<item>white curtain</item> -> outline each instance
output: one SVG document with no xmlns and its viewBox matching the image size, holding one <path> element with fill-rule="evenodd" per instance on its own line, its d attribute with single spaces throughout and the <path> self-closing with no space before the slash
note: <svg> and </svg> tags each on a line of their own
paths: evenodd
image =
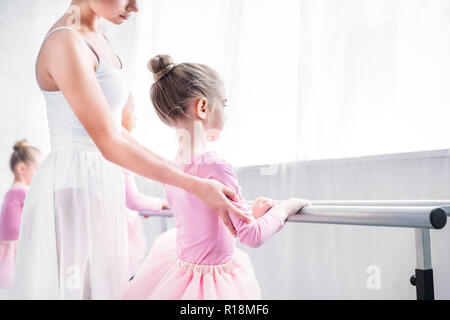
<svg viewBox="0 0 450 320">
<path fill-rule="evenodd" d="M 138 109 L 145 121 L 139 120 L 136 136 L 150 147 L 171 158 L 176 147 L 173 131 L 162 125 L 150 105 L 148 91 L 151 81 L 149 71 L 145 68 L 149 58 L 157 54 L 170 54 L 176 62 L 198 62 L 207 64 L 219 71 L 225 81 L 229 108 L 225 135 L 221 142 L 210 147 L 220 150 L 232 163 L 239 165 L 283 161 L 295 159 L 297 151 L 298 85 L 299 21 L 300 1 L 294 0 L 277 2 L 261 0 L 253 1 L 232 0 L 220 1 L 198 0 L 190 1 L 170 0 L 142 2 L 141 7 L 138 42 L 140 55 L 136 61 L 137 67 L 134 86 Z M 286 141 L 280 144 L 280 140 Z"/>
<path fill-rule="evenodd" d="M 142 117 L 135 135 L 170 158 L 174 148 L 172 132 L 164 127 L 156 117 L 149 102 L 148 91 L 151 81 L 146 65 L 149 58 L 160 53 L 170 54 L 178 62 L 190 61 L 206 63 L 217 69 L 224 77 L 230 106 L 228 121 L 222 141 L 212 148 L 220 150 L 234 165 L 247 165 L 404 152 L 448 148 L 447 136 L 450 130 L 446 124 L 450 112 L 447 106 L 450 101 L 450 2 L 443 0 L 218 0 L 155 0 L 143 2 L 138 25 L 136 71 L 133 79 Z"/>
<path fill-rule="evenodd" d="M 446 122 L 449 112 L 447 106 L 450 101 L 448 91 L 450 81 L 449 66 L 449 1 L 402 1 L 303 1 L 301 54 L 300 81 L 301 97 L 299 126 L 301 131 L 299 159 L 310 159 L 355 156 L 448 148 Z"/>
<path fill-rule="evenodd" d="M 149 94 L 151 78 L 146 66 L 149 58 L 160 53 L 170 54 L 178 62 L 191 61 L 209 64 L 218 70 L 225 80 L 230 105 L 227 126 L 221 142 L 211 147 L 219 150 L 232 163 L 238 166 L 426 150 L 448 148 L 447 139 L 450 93 L 450 2 L 443 0 L 278 0 L 140 0 L 141 12 L 130 21 L 119 27 L 105 23 L 105 27 L 127 67 L 131 86 L 136 97 L 139 118 L 135 136 L 145 144 L 167 157 L 173 157 L 175 142 L 173 131 L 159 121 L 150 103 Z M 14 140 L 26 137 L 47 152 L 49 147 L 44 104 L 34 79 L 34 62 L 43 37 L 51 25 L 68 7 L 70 0 L 2 0 L 0 8 L 5 13 L 0 30 L 0 84 L 4 89 L 0 96 L 1 114 L 0 121 L 2 133 L 0 140 L 1 170 L 1 191 L 5 190 L 4 181 L 10 179 L 6 162 Z"/>
</svg>

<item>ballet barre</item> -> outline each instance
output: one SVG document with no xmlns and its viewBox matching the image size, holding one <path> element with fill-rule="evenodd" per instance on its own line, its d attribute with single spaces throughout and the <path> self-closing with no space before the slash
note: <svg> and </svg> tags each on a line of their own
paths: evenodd
<svg viewBox="0 0 450 320">
<path fill-rule="evenodd" d="M 450 215 L 450 206 L 429 206 L 430 203 L 425 206 L 418 205 L 414 206 L 410 201 L 408 206 L 403 206 L 392 203 L 387 206 L 377 205 L 361 202 L 355 202 L 356 205 L 350 205 L 352 202 L 342 202 L 343 205 L 315 205 L 316 201 L 311 203 L 314 205 L 303 208 L 299 214 L 290 217 L 287 222 L 331 224 L 388 227 L 424 229 L 434 229 L 438 230 L 444 228 L 447 222 L 447 216 Z M 140 214 L 144 216 L 152 216 L 166 218 L 172 217 L 171 210 L 164 210 L 162 211 L 152 211 Z M 358 205 L 363 203 L 364 206 Z"/>
<path fill-rule="evenodd" d="M 447 218 L 450 214 L 450 200 L 405 200 L 347 201 L 339 201 L 311 201 L 312 205 L 305 207 L 296 215 L 289 217 L 288 222 L 293 223 L 311 223 L 379 227 L 411 228 L 415 230 L 416 260 L 416 267 L 415 274 L 410 279 L 410 283 L 416 287 L 417 300 L 434 300 L 433 273 L 431 259 L 430 230 L 440 230 L 446 226 Z M 145 212 L 140 215 L 146 216 L 161 217 L 162 228 L 163 232 L 167 230 L 167 218 L 173 217 L 170 210 Z M 249 201 L 250 208 L 253 203 Z"/>
<path fill-rule="evenodd" d="M 450 200 L 376 200 L 372 201 L 352 200 L 339 200 L 335 201 L 329 200 L 326 201 L 321 200 L 317 201 L 311 201 L 313 205 L 330 206 L 399 206 L 408 207 L 412 206 L 417 207 L 440 207 L 447 211 L 448 216 L 450 213 Z"/>
</svg>

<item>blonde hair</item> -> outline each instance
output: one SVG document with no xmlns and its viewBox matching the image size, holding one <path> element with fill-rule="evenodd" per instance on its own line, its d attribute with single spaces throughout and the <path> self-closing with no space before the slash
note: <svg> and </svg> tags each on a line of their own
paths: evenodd
<svg viewBox="0 0 450 320">
<path fill-rule="evenodd" d="M 151 99 L 154 107 L 158 115 L 163 122 L 170 126 L 174 126 L 179 121 L 183 121 L 190 117 L 187 112 L 188 105 L 196 99 L 205 97 L 212 106 L 216 100 L 220 95 L 220 89 L 223 83 L 217 72 L 210 67 L 206 65 L 194 63 L 187 63 L 175 64 L 170 56 L 166 55 L 157 55 L 149 61 L 148 67 L 153 74 L 155 82 L 151 88 Z"/>
<path fill-rule="evenodd" d="M 15 172 L 15 168 L 18 163 L 22 162 L 28 165 L 28 164 L 32 163 L 36 161 L 36 157 L 42 153 L 36 148 L 29 145 L 27 140 L 23 139 L 15 143 L 13 147 L 13 152 L 10 158 L 10 167 L 11 171 Z"/>
</svg>

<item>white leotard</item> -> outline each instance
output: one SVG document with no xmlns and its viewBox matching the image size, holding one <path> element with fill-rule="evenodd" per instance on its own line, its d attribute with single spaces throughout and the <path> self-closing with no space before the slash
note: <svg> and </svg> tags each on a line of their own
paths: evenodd
<svg viewBox="0 0 450 320">
<path fill-rule="evenodd" d="M 120 69 L 101 59 L 94 48 L 87 39 L 74 29 L 70 27 L 61 27 L 55 29 L 48 33 L 44 40 L 44 43 L 48 37 L 59 30 L 70 30 L 93 51 L 99 61 L 96 73 L 97 78 L 103 93 L 110 107 L 115 125 L 119 129 L 121 125 L 121 120 L 122 110 L 128 100 L 129 91 L 125 83 L 123 67 Z M 53 149 L 61 147 L 59 141 L 63 140 L 67 141 L 67 138 L 76 139 L 90 139 L 88 134 L 74 113 L 61 91 L 49 91 L 41 90 L 46 100 L 47 112 L 50 133 Z"/>
</svg>

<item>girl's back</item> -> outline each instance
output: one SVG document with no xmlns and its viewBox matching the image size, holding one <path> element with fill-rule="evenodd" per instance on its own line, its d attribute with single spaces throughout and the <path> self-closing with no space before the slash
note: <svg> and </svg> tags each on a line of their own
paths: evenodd
<svg viewBox="0 0 450 320">
<path fill-rule="evenodd" d="M 177 237 L 177 255 L 182 259 L 192 263 L 204 265 L 214 265 L 223 264 L 229 262 L 233 256 L 235 240 L 217 215 L 212 214 L 212 210 L 202 202 L 195 196 L 186 192 L 181 189 L 166 185 L 165 184 L 166 196 L 176 220 L 176 224 L 178 232 Z M 213 151 L 197 156 L 191 164 L 185 166 L 184 172 L 198 177 L 210 179 L 224 171 L 225 164 Z M 248 211 L 244 202 L 245 207 L 240 204 L 244 212 Z"/>
</svg>

